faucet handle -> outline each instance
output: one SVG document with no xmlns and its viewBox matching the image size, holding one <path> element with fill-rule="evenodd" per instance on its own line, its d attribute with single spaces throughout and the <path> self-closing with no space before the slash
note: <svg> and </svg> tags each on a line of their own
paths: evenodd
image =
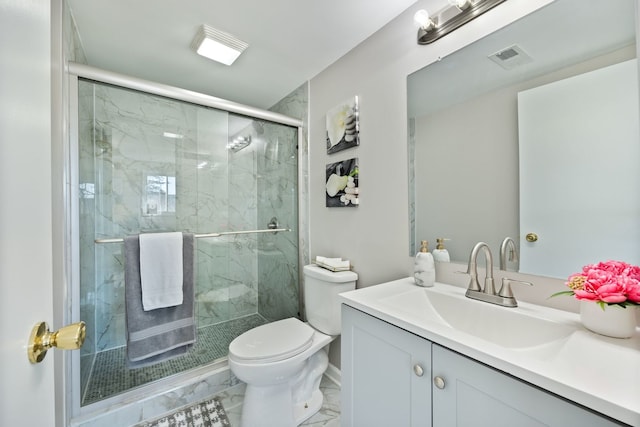
<svg viewBox="0 0 640 427">
<path fill-rule="evenodd" d="M 514 298 L 511 287 L 511 283 L 533 286 L 533 283 L 525 281 L 516 280 L 503 277 L 502 280 L 502 285 L 498 293 L 498 296 L 506 298 Z"/>
</svg>

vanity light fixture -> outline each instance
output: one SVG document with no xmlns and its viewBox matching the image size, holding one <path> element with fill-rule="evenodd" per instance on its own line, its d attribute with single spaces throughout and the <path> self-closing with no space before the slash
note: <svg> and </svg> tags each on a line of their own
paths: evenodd
<svg viewBox="0 0 640 427">
<path fill-rule="evenodd" d="M 449 0 L 449 3 L 454 6 L 458 7 L 460 9 L 466 9 L 471 3 L 471 1 L 469 0 Z"/>
<path fill-rule="evenodd" d="M 425 32 L 425 33 L 429 31 L 435 27 L 435 22 L 431 18 L 429 14 L 426 10 L 422 9 L 418 10 L 414 16 L 414 21 L 420 26 L 420 30 Z M 420 32 L 419 35 L 420 38 Z"/>
<path fill-rule="evenodd" d="M 200 55 L 221 63 L 227 65 L 231 65 L 249 45 L 229 34 L 206 25 L 201 25 L 198 30 L 191 44 L 191 48 Z"/>
<path fill-rule="evenodd" d="M 417 43 L 422 45 L 431 43 L 446 35 L 498 5 L 507 0 L 449 0 L 449 5 L 437 12 L 433 18 L 429 16 L 429 13 L 425 9 L 420 10 L 415 14 L 414 19 L 419 26 L 417 37 Z"/>
</svg>

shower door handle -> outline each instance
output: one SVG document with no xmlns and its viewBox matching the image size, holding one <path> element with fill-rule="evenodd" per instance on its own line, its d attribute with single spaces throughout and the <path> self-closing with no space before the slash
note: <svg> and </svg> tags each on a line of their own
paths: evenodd
<svg viewBox="0 0 640 427">
<path fill-rule="evenodd" d="M 44 359 L 48 350 L 53 347 L 69 350 L 79 349 L 83 345 L 86 335 L 86 325 L 84 320 L 76 323 L 68 325 L 54 332 L 50 332 L 48 325 L 44 322 L 37 323 L 32 330 L 29 340 L 28 350 L 28 357 L 30 362 L 34 364 L 39 363 Z"/>
</svg>

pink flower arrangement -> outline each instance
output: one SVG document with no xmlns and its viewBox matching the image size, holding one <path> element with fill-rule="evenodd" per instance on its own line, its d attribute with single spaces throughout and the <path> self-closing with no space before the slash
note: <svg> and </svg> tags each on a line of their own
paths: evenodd
<svg viewBox="0 0 640 427">
<path fill-rule="evenodd" d="M 604 309 L 604 305 L 618 305 L 626 308 L 627 305 L 640 305 L 640 267 L 631 265 L 620 261 L 608 261 L 584 266 L 581 272 L 569 276 L 566 285 L 572 290 L 560 292 L 553 295 L 574 295 L 577 300 L 588 300 L 596 302 Z"/>
</svg>

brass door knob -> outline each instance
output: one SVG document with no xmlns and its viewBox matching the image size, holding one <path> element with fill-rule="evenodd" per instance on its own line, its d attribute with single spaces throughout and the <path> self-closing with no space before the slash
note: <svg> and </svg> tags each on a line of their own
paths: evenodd
<svg viewBox="0 0 640 427">
<path fill-rule="evenodd" d="M 538 239 L 538 235 L 534 233 L 527 233 L 525 237 L 527 242 L 536 242 Z"/>
<path fill-rule="evenodd" d="M 44 358 L 48 350 L 53 347 L 69 350 L 78 349 L 83 345 L 86 335 L 86 326 L 85 322 L 81 321 L 80 322 L 68 325 L 52 333 L 45 322 L 40 322 L 35 325 L 30 336 L 28 350 L 28 358 L 31 363 L 40 363 Z"/>
</svg>

